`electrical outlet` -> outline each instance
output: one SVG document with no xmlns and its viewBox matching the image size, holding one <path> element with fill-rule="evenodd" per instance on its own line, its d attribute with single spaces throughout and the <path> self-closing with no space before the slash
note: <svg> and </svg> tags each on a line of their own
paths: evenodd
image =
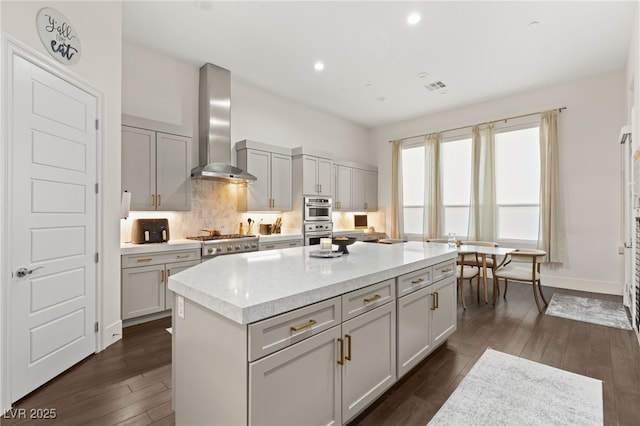
<svg viewBox="0 0 640 426">
<path fill-rule="evenodd" d="M 179 318 L 184 319 L 184 297 L 180 296 L 177 296 L 177 314 Z"/>
</svg>

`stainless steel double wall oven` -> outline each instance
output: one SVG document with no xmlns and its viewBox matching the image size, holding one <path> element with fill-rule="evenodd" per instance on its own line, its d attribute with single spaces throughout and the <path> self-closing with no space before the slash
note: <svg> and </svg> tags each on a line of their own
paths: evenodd
<svg viewBox="0 0 640 426">
<path fill-rule="evenodd" d="M 304 197 L 304 214 L 303 219 L 304 241 L 305 245 L 316 245 L 320 243 L 320 238 L 332 238 L 332 199 L 328 197 Z"/>
</svg>

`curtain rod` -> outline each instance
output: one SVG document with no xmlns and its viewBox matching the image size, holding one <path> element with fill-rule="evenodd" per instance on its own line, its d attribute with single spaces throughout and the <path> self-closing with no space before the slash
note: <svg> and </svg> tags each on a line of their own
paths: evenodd
<svg viewBox="0 0 640 426">
<path fill-rule="evenodd" d="M 399 139 L 402 141 L 418 137 L 423 137 L 433 133 L 442 133 L 454 131 L 472 127 L 476 125 L 483 125 L 496 122 L 502 121 L 506 121 L 529 116 L 540 114 L 547 111 L 540 111 L 537 112 L 508 117 L 490 121 L 485 122 L 473 125 L 468 125 L 450 129 L 445 130 L 438 132 L 433 132 L 406 137 Z M 551 110 L 556 110 L 560 113 L 568 107 L 560 107 Z M 390 140 L 389 143 L 393 143 L 393 140 Z"/>
</svg>

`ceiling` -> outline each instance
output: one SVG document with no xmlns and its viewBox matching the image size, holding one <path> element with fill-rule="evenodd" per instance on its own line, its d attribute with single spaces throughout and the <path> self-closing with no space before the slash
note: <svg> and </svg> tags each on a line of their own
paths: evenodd
<svg viewBox="0 0 640 426">
<path fill-rule="evenodd" d="M 123 5 L 123 39 L 198 66 L 210 62 L 230 70 L 233 78 L 278 95 L 326 112 L 368 128 L 500 97 L 557 83 L 625 68 L 637 1 L 573 1 L 567 2 L 533 1 L 462 2 L 458 1 L 425 2 L 335 1 L 261 2 L 239 1 L 125 1 Z M 420 13 L 421 21 L 413 26 L 406 23 L 409 13 Z M 424 87 L 440 81 L 447 87 L 431 91 Z M 320 72 L 314 69 L 315 61 L 322 61 L 326 67 Z"/>
</svg>

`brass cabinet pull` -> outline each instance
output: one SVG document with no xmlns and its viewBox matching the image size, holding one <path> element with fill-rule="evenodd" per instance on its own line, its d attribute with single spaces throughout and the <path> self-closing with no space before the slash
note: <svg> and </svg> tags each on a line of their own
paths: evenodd
<svg viewBox="0 0 640 426">
<path fill-rule="evenodd" d="M 437 292 L 435 292 L 436 298 L 436 309 L 440 308 L 439 307 L 439 293 Z"/>
<path fill-rule="evenodd" d="M 299 244 L 296 242 L 292 243 L 289 243 L 289 246 L 296 246 Z"/>
<path fill-rule="evenodd" d="M 148 262 L 154 260 L 151 258 L 139 258 L 141 259 L 137 259 L 136 262 Z"/>
<path fill-rule="evenodd" d="M 161 272 L 161 282 L 164 282 L 165 280 L 165 273 L 163 269 Z"/>
<path fill-rule="evenodd" d="M 340 347 L 339 354 L 340 352 L 339 358 L 337 362 L 340 365 L 344 365 L 344 342 L 342 338 L 337 338 L 338 344 L 339 342 Z"/>
<path fill-rule="evenodd" d="M 169 278 L 170 274 L 171 274 L 170 269 L 167 269 L 167 278 Z"/>
<path fill-rule="evenodd" d="M 377 294 L 370 298 L 366 298 L 365 297 L 364 302 L 368 303 L 373 302 L 381 298 L 381 296 Z"/>
<path fill-rule="evenodd" d="M 312 326 L 316 324 L 317 322 L 316 320 L 310 319 L 308 322 L 298 326 L 292 326 L 290 327 L 291 331 L 292 331 L 296 332 Z"/>
<path fill-rule="evenodd" d="M 180 255 L 177 255 L 178 260 L 179 259 L 183 259 L 188 258 L 191 256 L 188 254 L 184 254 Z"/>
<path fill-rule="evenodd" d="M 351 336 L 347 334 L 345 334 L 345 338 L 347 343 L 347 354 L 345 357 L 345 359 L 350 361 L 351 359 Z"/>
<path fill-rule="evenodd" d="M 447 273 L 452 271 L 452 268 L 445 268 L 447 269 L 442 269 L 441 272 L 443 273 Z"/>
<path fill-rule="evenodd" d="M 424 279 L 423 278 L 419 278 L 416 280 L 412 280 L 411 282 L 413 285 L 418 284 L 424 282 Z"/>
<path fill-rule="evenodd" d="M 431 293 L 432 299 L 432 305 L 431 310 L 433 311 L 437 309 L 436 297 L 436 293 Z"/>
<path fill-rule="evenodd" d="M 159 193 L 157 196 L 157 206 L 159 207 L 161 204 L 161 196 Z"/>
<path fill-rule="evenodd" d="M 270 249 L 275 247 L 275 245 L 266 245 L 265 248 Z"/>
</svg>

